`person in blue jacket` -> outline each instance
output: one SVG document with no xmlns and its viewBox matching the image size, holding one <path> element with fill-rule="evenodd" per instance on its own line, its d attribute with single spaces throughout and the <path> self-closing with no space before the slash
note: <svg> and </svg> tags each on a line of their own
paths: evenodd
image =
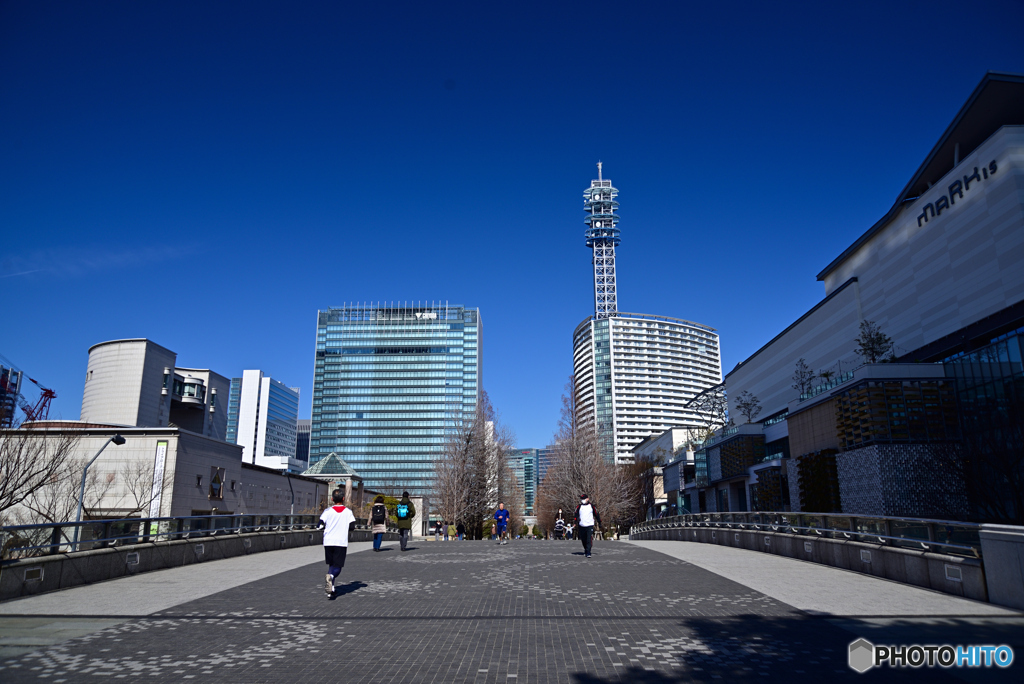
<svg viewBox="0 0 1024 684">
<path fill-rule="evenodd" d="M 494 515 L 497 536 L 499 540 L 497 544 L 507 544 L 507 530 L 510 514 L 505 508 L 503 503 L 499 502 L 497 510 Z"/>
</svg>

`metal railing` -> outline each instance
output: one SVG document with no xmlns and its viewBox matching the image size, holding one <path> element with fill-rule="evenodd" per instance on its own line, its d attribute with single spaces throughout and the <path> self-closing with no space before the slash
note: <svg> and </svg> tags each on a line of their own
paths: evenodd
<svg viewBox="0 0 1024 684">
<path fill-rule="evenodd" d="M 317 529 L 320 517 L 313 515 L 204 515 L 145 519 L 131 518 L 52 523 L 0 527 L 0 559 L 8 560 L 145 543 L 258 532 L 273 532 Z M 365 520 L 357 520 L 356 529 L 370 529 Z M 76 527 L 78 531 L 76 544 Z"/>
<path fill-rule="evenodd" d="M 950 554 L 981 558 L 980 524 L 943 520 L 870 516 L 856 516 L 827 513 L 745 512 L 681 515 L 647 521 L 633 526 L 630 532 L 634 534 L 658 530 L 688 528 L 720 528 L 794 534 L 818 538 L 843 539 L 927 551 L 940 551 Z"/>
</svg>

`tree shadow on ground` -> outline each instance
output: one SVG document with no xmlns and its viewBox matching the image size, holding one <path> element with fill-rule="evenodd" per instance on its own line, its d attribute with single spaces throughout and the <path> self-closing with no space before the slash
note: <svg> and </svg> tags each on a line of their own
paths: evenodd
<svg viewBox="0 0 1024 684">
<path fill-rule="evenodd" d="M 1018 682 L 1020 673 L 1013 668 L 874 667 L 862 676 L 848 666 L 849 644 L 862 637 L 877 645 L 919 645 L 941 644 L 965 645 L 1008 644 L 1019 654 L 1024 637 L 1020 619 L 983 621 L 965 618 L 905 618 L 885 621 L 885 625 L 873 625 L 861 620 L 844 619 L 841 626 L 834 620 L 808 616 L 794 610 L 791 614 L 779 616 L 748 615 L 720 618 L 651 618 L 640 630 L 632 629 L 624 641 L 617 632 L 597 647 L 615 646 L 601 665 L 602 672 L 570 672 L 570 680 L 575 684 L 601 684 L 613 682 L 637 682 L 655 684 L 691 682 L 832 682 L 894 681 L 919 680 L 931 683 L 971 681 Z"/>
</svg>

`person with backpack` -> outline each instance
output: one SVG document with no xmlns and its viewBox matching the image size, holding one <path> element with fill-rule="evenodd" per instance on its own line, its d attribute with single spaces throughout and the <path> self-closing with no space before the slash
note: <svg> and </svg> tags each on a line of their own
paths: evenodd
<svg viewBox="0 0 1024 684">
<path fill-rule="evenodd" d="M 373 550 L 379 553 L 384 534 L 386 533 L 387 513 L 384 496 L 382 495 L 376 495 L 370 514 L 371 531 L 373 534 Z"/>
<path fill-rule="evenodd" d="M 397 526 L 400 534 L 400 549 L 402 552 L 406 551 L 408 540 L 411 535 L 412 521 L 416 514 L 416 509 L 409 496 L 408 492 L 404 491 L 396 509 Z"/>
<path fill-rule="evenodd" d="M 590 501 L 587 494 L 580 494 L 580 503 L 575 510 L 574 518 L 578 531 L 578 535 L 583 545 L 586 558 L 590 558 L 592 549 L 594 529 L 596 525 L 600 530 L 601 522 L 600 515 Z"/>
<path fill-rule="evenodd" d="M 351 510 L 344 506 L 344 491 L 336 488 L 332 493 L 332 498 L 334 505 L 325 509 L 320 518 L 319 526 L 324 526 L 323 541 L 326 563 L 328 567 L 325 583 L 325 591 L 328 596 L 333 598 L 335 589 L 334 582 L 344 566 L 349 538 L 349 534 L 356 524 L 355 517 Z"/>
</svg>

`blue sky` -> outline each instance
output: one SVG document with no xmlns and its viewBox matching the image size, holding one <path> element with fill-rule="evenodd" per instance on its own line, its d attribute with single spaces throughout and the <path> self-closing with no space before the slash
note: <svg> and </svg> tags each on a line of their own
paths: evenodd
<svg viewBox="0 0 1024 684">
<path fill-rule="evenodd" d="M 328 3 L 47 3 L 0 2 L 0 299 L 3 303 L 0 352 L 59 394 L 50 417 L 78 418 L 89 345 L 114 338 L 147 337 L 177 352 L 179 365 L 211 368 L 229 377 L 256 367 L 303 391 L 301 416 L 309 416 L 316 310 L 348 301 L 443 300 L 482 308 L 485 389 L 524 447 L 545 445 L 555 429 L 563 386 L 571 370 L 571 332 L 592 310 L 590 259 L 583 239 L 582 197 L 599 161 L 620 191 L 619 310 L 685 318 L 715 327 L 721 334 L 724 369 L 732 368 L 823 297 L 818 271 L 883 215 L 987 69 L 1024 73 L 1024 4 L 1017 2 L 716 3 Z"/>
</svg>

